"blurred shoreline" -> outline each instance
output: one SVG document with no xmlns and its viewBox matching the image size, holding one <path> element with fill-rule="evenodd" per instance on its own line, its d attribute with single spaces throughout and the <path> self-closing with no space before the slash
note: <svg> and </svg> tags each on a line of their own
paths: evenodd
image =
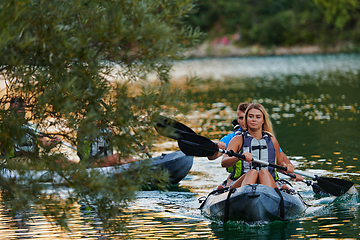
<svg viewBox="0 0 360 240">
<path fill-rule="evenodd" d="M 359 51 L 358 47 L 351 43 L 342 43 L 335 46 L 328 46 L 326 47 L 318 45 L 289 46 L 289 47 L 280 46 L 266 47 L 258 45 L 254 45 L 246 47 L 240 47 L 234 44 L 230 41 L 222 40 L 224 41 L 219 41 L 205 42 L 193 49 L 186 52 L 185 53 L 186 58 L 195 58 L 218 57 L 230 57 L 253 56 L 262 56 L 285 55 L 301 55 L 322 54 L 345 53 L 350 53 Z"/>
<path fill-rule="evenodd" d="M 323 47 L 319 45 L 314 45 L 292 46 L 286 47 L 282 46 L 266 47 L 259 45 L 255 45 L 244 47 L 240 47 L 235 44 L 237 40 L 224 38 L 222 38 L 216 41 L 206 41 L 197 47 L 187 51 L 184 54 L 186 59 L 216 58 L 238 57 L 263 56 L 275 56 L 308 55 L 326 54 L 349 53 L 359 53 L 360 49 L 358 45 L 355 45 L 349 42 L 338 44 L 334 46 Z M 188 72 L 181 74 L 181 77 L 177 76 L 173 76 L 174 72 L 182 71 L 173 66 L 171 80 L 182 84 L 185 81 L 190 77 L 195 75 L 198 73 L 190 74 Z M 10 84 L 4 77 L 0 75 L 0 98 L 7 92 L 8 85 Z M 156 75 L 149 74 L 147 80 L 153 81 L 158 79 Z M 111 81 L 118 81 L 119 79 L 113 80 Z"/>
</svg>

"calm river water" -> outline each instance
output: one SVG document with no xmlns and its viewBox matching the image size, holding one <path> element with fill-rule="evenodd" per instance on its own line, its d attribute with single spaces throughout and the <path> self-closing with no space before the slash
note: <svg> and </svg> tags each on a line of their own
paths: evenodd
<svg viewBox="0 0 360 240">
<path fill-rule="evenodd" d="M 358 74 L 360 67 L 360 54 L 338 54 L 334 55 L 267 57 L 255 57 L 188 60 L 175 64 L 172 73 L 174 78 L 199 75 L 203 80 L 184 95 L 194 101 L 194 111 L 182 121 L 199 134 L 210 138 L 215 141 L 232 130 L 231 122 L 236 116 L 236 106 L 242 101 L 260 102 L 265 106 L 271 116 L 277 138 L 281 146 L 298 170 L 314 175 L 335 177 L 353 181 L 359 189 L 360 181 L 360 119 L 360 78 Z M 131 239 L 321 239 L 360 239 L 359 198 L 346 196 L 336 199 L 332 197 L 316 198 L 311 188 L 302 183 L 294 183 L 295 188 L 300 191 L 306 202 L 312 205 L 304 214 L 295 219 L 284 222 L 278 221 L 253 225 L 236 222 L 229 222 L 225 224 L 207 218 L 200 213 L 198 198 L 206 195 L 228 176 L 220 165 L 220 159 L 209 161 L 205 158 L 196 157 L 190 173 L 179 185 L 165 192 L 153 191 L 139 192 L 138 198 L 129 209 L 131 222 L 128 228 L 129 233 L 112 237 L 120 240 L 127 236 Z M 20 223 L 7 215 L 6 211 L 0 211 L 0 239 L 21 239 L 25 238 L 54 239 L 85 238 L 100 239 L 101 235 L 97 230 L 88 226 L 87 219 L 80 206 L 72 222 L 72 233 L 65 233 L 55 227 L 51 226 L 49 220 L 35 215 L 32 222 Z M 172 151 L 178 149 L 174 142 L 164 142 L 164 151 Z"/>
</svg>

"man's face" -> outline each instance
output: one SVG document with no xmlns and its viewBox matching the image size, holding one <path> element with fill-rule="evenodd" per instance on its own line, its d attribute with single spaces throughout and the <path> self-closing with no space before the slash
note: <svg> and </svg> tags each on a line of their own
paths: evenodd
<svg viewBox="0 0 360 240">
<path fill-rule="evenodd" d="M 242 130 L 243 128 L 243 130 L 246 129 L 244 124 L 244 120 L 245 112 L 241 111 L 237 111 L 237 120 Z"/>
<path fill-rule="evenodd" d="M 22 106 L 18 103 L 14 103 L 10 105 L 10 109 L 14 111 L 16 111 L 17 114 L 21 115 L 25 115 L 25 111 L 23 106 Z"/>
</svg>

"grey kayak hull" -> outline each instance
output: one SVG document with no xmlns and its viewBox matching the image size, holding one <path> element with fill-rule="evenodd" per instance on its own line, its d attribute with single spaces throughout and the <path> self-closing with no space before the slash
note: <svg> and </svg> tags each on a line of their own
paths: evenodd
<svg viewBox="0 0 360 240">
<path fill-rule="evenodd" d="M 182 179 L 186 177 L 192 167 L 193 163 L 193 156 L 188 156 L 181 151 L 177 151 L 169 153 L 164 153 L 157 157 L 152 158 L 148 160 L 153 168 L 157 168 L 166 169 L 169 173 L 170 179 L 170 184 L 175 184 L 179 183 Z M 133 168 L 137 164 L 142 164 L 139 162 L 135 162 L 133 163 L 127 164 L 122 165 L 122 169 L 126 170 L 133 164 Z M 112 170 L 111 166 L 109 169 Z"/>
<path fill-rule="evenodd" d="M 159 168 L 167 170 L 169 173 L 170 179 L 170 184 L 176 184 L 180 182 L 184 178 L 185 178 L 192 167 L 193 163 L 193 156 L 189 156 L 185 155 L 182 151 L 176 151 L 169 153 L 160 155 L 160 156 L 145 160 L 144 161 L 148 161 L 150 166 L 155 169 Z M 30 170 L 30 171 L 22 173 L 25 177 L 33 179 L 33 180 L 42 181 L 45 183 L 60 183 L 64 182 L 63 177 L 55 173 L 50 173 L 45 170 L 38 171 Z M 120 173 L 127 170 L 130 168 L 135 168 L 143 161 L 141 161 L 131 163 L 117 166 L 104 167 L 92 168 L 88 170 L 91 171 L 96 170 L 102 173 L 110 176 L 116 174 L 122 174 Z M 20 175 L 17 171 L 4 168 L 0 172 L 0 176 L 6 178 L 20 178 Z"/>
<path fill-rule="evenodd" d="M 224 218 L 228 218 L 230 220 L 241 220 L 247 222 L 272 221 L 281 219 L 281 207 L 283 210 L 283 216 L 284 220 L 293 218 L 305 211 L 306 205 L 300 195 L 296 194 L 293 195 L 282 191 L 280 191 L 283 199 L 283 205 L 281 205 L 281 196 L 274 190 L 276 189 L 264 185 L 252 184 L 254 185 L 249 185 L 238 188 L 230 196 L 227 204 L 227 200 L 229 193 L 228 191 L 220 194 L 210 194 L 201 207 L 202 211 L 209 217 L 224 220 Z M 228 217 L 225 216 L 226 208 L 228 206 Z"/>
</svg>

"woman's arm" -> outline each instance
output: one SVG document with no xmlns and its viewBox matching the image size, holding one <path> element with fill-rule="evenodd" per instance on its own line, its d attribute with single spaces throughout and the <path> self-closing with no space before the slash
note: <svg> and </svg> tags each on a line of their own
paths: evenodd
<svg viewBox="0 0 360 240">
<path fill-rule="evenodd" d="M 287 172 L 294 172 L 295 170 L 295 168 L 292 163 L 291 163 L 289 159 L 284 152 L 285 151 L 281 151 L 280 154 L 283 159 L 284 163 L 285 163 L 288 170 Z M 304 180 L 303 176 L 297 174 L 293 174 L 297 177 L 295 178 L 291 178 L 295 181 L 302 181 Z"/>
<path fill-rule="evenodd" d="M 286 172 L 293 172 L 294 168 L 292 164 L 290 163 L 286 163 L 283 157 L 280 152 L 280 149 L 279 144 L 276 138 L 275 137 L 271 137 L 273 143 L 275 148 L 275 153 L 277 161 L 277 165 L 283 166 L 288 168 L 288 171 Z"/>
<path fill-rule="evenodd" d="M 287 166 L 288 172 L 293 172 L 295 169 L 293 165 L 290 161 L 289 159 L 284 152 L 285 151 L 281 151 L 280 153 L 280 157 L 282 158 L 284 162 Z"/>
<path fill-rule="evenodd" d="M 240 135 L 233 137 L 229 144 L 227 149 L 230 151 L 231 150 L 232 150 L 237 153 L 239 152 L 241 148 L 243 143 L 243 139 L 241 135 Z M 239 159 L 236 157 L 231 157 L 226 154 L 224 154 L 223 158 L 221 163 L 222 167 L 230 167 L 234 166 Z"/>
</svg>

